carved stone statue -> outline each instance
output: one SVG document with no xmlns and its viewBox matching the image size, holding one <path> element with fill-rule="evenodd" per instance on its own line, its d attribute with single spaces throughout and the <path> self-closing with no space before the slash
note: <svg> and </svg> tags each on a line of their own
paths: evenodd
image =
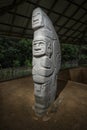
<svg viewBox="0 0 87 130">
<path fill-rule="evenodd" d="M 60 68 L 61 60 L 60 46 L 59 42 L 58 37 L 52 24 L 52 23 L 46 14 L 40 8 L 36 8 L 33 12 L 32 17 L 32 27 L 34 31 L 33 48 L 33 67 L 32 72 L 34 84 L 34 88 L 35 102 L 35 113 L 38 115 L 43 115 L 46 111 L 47 109 L 50 105 L 55 99 L 57 87 L 57 75 Z"/>
</svg>

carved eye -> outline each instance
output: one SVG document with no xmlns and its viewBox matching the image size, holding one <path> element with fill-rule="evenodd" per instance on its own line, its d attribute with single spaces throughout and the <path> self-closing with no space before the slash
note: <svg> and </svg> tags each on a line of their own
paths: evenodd
<svg viewBox="0 0 87 130">
<path fill-rule="evenodd" d="M 33 43 L 33 45 L 36 45 L 36 43 Z"/>
<path fill-rule="evenodd" d="M 39 42 L 40 46 L 41 45 L 45 44 L 43 42 Z"/>
</svg>

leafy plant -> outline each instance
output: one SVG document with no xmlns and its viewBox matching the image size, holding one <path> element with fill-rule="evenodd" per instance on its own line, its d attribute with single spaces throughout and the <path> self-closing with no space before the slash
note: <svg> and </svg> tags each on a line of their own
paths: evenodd
<svg viewBox="0 0 87 130">
<path fill-rule="evenodd" d="M 20 61 L 16 60 L 14 60 L 13 63 L 13 67 L 20 67 Z"/>
<path fill-rule="evenodd" d="M 27 67 L 31 67 L 33 65 L 29 62 L 31 61 L 27 59 L 26 61 L 25 59 L 25 66 Z"/>
</svg>

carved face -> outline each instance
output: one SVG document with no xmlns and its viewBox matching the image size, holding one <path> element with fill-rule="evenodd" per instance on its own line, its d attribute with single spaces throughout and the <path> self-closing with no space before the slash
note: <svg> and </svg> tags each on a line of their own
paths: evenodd
<svg viewBox="0 0 87 130">
<path fill-rule="evenodd" d="M 46 42 L 42 40 L 37 40 L 39 41 L 35 40 L 37 41 L 33 41 L 33 55 L 36 56 L 41 56 L 45 54 L 46 54 Z"/>
<path fill-rule="evenodd" d="M 34 29 L 39 27 L 43 26 L 42 20 L 43 21 L 42 19 L 43 17 L 40 11 L 41 10 L 37 10 L 33 12 L 32 21 L 32 26 Z"/>
</svg>

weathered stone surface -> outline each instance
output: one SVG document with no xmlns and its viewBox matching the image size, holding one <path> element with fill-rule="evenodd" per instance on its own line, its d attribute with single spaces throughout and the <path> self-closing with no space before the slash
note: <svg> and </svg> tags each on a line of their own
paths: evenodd
<svg viewBox="0 0 87 130">
<path fill-rule="evenodd" d="M 32 17 L 32 27 L 34 31 L 33 48 L 33 67 L 32 72 L 34 84 L 35 103 L 35 111 L 37 115 L 42 115 L 47 109 L 54 100 L 56 95 L 57 83 L 57 75 L 60 68 L 61 61 L 60 46 L 59 42 L 58 37 L 52 24 L 52 23 L 46 14 L 40 8 L 36 8 L 33 12 Z"/>
</svg>

